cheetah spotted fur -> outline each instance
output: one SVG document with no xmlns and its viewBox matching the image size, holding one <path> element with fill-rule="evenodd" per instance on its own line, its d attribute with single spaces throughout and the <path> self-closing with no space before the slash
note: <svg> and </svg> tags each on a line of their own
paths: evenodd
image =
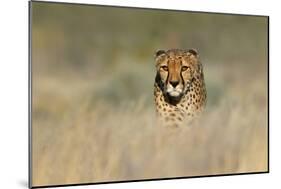
<svg viewBox="0 0 281 189">
<path fill-rule="evenodd" d="M 188 124 L 204 110 L 206 103 L 206 96 L 207 96 L 204 79 L 203 68 L 196 50 L 192 49 L 188 50 L 171 49 L 166 51 L 162 50 L 157 50 L 155 57 L 157 74 L 156 72 L 154 87 L 154 100 L 159 120 L 162 125 L 175 126 L 177 127 L 184 124 Z"/>
</svg>

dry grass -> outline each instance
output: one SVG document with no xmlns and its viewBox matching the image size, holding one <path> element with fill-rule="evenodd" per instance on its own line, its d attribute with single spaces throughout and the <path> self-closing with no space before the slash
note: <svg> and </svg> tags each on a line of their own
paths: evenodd
<svg viewBox="0 0 281 189">
<path fill-rule="evenodd" d="M 266 73 L 255 71 L 255 75 L 243 75 L 242 67 L 236 69 L 230 66 L 225 67 L 223 75 L 217 67 L 210 68 L 206 67 L 206 79 L 212 87 L 208 87 L 210 97 L 206 112 L 193 126 L 179 129 L 164 128 L 156 126 L 154 109 L 150 94 L 128 102 L 124 101 L 117 104 L 110 103 L 105 100 L 99 99 L 93 103 L 92 97 L 97 87 L 93 81 L 70 77 L 54 76 L 35 75 L 34 86 L 33 129 L 33 185 L 65 184 L 139 179 L 159 178 L 185 176 L 207 175 L 227 173 L 239 173 L 267 171 L 267 110 Z M 224 90 L 219 93 L 211 88 L 218 85 L 224 86 Z M 214 76 L 224 78 L 216 80 Z"/>
<path fill-rule="evenodd" d="M 267 99 L 267 17 L 261 17 L 199 13 L 101 7 L 32 2 L 32 41 L 33 111 L 32 128 L 33 186 L 40 185 L 82 183 L 139 179 L 205 175 L 228 173 L 267 171 Z M 197 48 L 203 64 L 208 95 L 207 108 L 202 118 L 189 127 L 177 129 L 163 128 L 156 125 L 153 98 L 154 67 L 153 54 L 157 49 L 168 49 L 171 48 Z"/>
</svg>

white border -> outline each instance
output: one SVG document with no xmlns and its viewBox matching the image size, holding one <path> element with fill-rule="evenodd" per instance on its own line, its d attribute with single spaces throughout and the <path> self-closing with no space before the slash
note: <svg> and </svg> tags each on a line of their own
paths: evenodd
<svg viewBox="0 0 281 189">
<path fill-rule="evenodd" d="M 0 79 L 1 94 L 0 99 L 0 129 L 0 147 L 1 151 L 0 160 L 0 184 L 1 188 L 27 188 L 27 179 L 28 161 L 27 157 L 28 116 L 27 103 L 28 95 L 28 66 L 27 62 L 28 58 L 28 0 L 8 0 L 1 2 L 0 11 L 1 34 Z M 280 26 L 280 9 L 277 1 L 271 0 L 264 1 L 226 0 L 184 0 L 163 1 L 159 0 L 140 0 L 136 1 L 124 0 L 66 0 L 70 2 L 141 7 L 173 9 L 199 11 L 203 11 L 246 14 L 269 15 L 270 19 L 270 95 L 270 124 L 271 134 L 270 142 L 271 146 L 270 161 L 271 165 L 270 174 L 220 177 L 174 180 L 130 183 L 98 185 L 74 187 L 67 187 L 71 188 L 140 188 L 212 188 L 256 188 L 265 188 L 271 185 L 279 185 L 279 180 L 281 167 L 280 136 L 281 126 L 279 117 L 281 92 L 280 91 L 280 78 L 281 64 L 280 55 L 281 48 L 279 47 L 281 43 L 280 38 L 281 33 Z"/>
</svg>

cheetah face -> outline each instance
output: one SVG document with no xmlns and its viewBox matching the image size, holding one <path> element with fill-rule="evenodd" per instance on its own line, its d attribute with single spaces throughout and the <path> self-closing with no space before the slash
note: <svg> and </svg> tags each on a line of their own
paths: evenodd
<svg viewBox="0 0 281 189">
<path fill-rule="evenodd" d="M 157 73 L 160 77 L 162 84 L 163 88 L 163 92 L 170 98 L 175 100 L 180 99 L 183 94 L 187 91 L 192 81 L 193 77 L 198 61 L 197 53 L 194 49 L 186 51 L 182 50 L 175 51 L 173 50 L 163 51 L 165 50 L 160 50 L 156 52 L 156 65 Z"/>
</svg>

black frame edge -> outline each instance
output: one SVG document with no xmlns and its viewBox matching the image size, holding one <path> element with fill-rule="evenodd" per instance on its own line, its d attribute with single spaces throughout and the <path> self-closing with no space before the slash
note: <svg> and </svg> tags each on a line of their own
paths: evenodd
<svg viewBox="0 0 281 189">
<path fill-rule="evenodd" d="M 32 188 L 32 66 L 31 62 L 32 58 L 32 15 L 32 5 L 31 1 L 28 1 L 28 187 L 31 188 Z"/>
<path fill-rule="evenodd" d="M 242 14 L 233 13 L 213 12 L 182 10 L 168 9 L 158 8 L 136 7 L 125 6 L 92 4 L 80 3 L 59 2 L 51 1 L 29 0 L 28 3 L 28 188 L 52 188 L 56 187 L 79 186 L 91 185 L 108 184 L 121 183 L 140 182 L 170 180 L 180 179 L 199 178 L 219 177 L 228 176 L 250 175 L 257 174 L 266 174 L 270 173 L 270 139 L 269 141 L 270 133 L 270 46 L 270 16 L 266 15 Z M 152 10 L 169 11 L 184 12 L 197 13 L 214 14 L 225 15 L 244 16 L 248 16 L 263 17 L 267 18 L 267 73 L 267 90 L 268 98 L 267 100 L 268 104 L 267 108 L 268 108 L 267 114 L 268 118 L 267 128 L 268 128 L 267 138 L 268 142 L 267 147 L 267 158 L 268 156 L 267 165 L 267 171 L 255 172 L 234 173 L 224 174 L 204 175 L 192 176 L 174 177 L 162 178 L 142 179 L 134 180 L 130 180 L 110 181 L 87 183 L 68 184 L 48 185 L 32 186 L 32 2 L 45 3 L 63 4 L 72 5 L 97 6 L 102 7 L 128 8 L 135 9 Z"/>
<path fill-rule="evenodd" d="M 268 108 L 267 115 L 268 120 L 267 131 L 267 141 L 268 139 L 267 148 L 267 156 L 268 160 L 267 165 L 268 172 L 270 172 L 270 139 L 269 141 L 270 137 L 270 18 L 271 17 L 267 16 L 267 78 L 267 96 L 268 100 L 267 98 L 268 103 L 267 108 Z"/>
<path fill-rule="evenodd" d="M 31 2 L 38 3 L 52 3 L 56 4 L 73 5 L 92 6 L 105 7 L 124 8 L 136 9 L 145 10 L 150 10 L 167 11 L 186 12 L 194 13 L 213 14 L 225 15 L 244 16 L 249 16 L 264 17 L 268 17 L 268 15 L 259 15 L 251 14 L 235 13 L 217 12 L 198 11 L 185 10 L 171 9 L 159 8 L 141 7 L 128 6 L 116 5 L 106 5 L 98 4 L 82 3 L 64 2 L 49 1 L 37 0 L 30 0 Z"/>
<path fill-rule="evenodd" d="M 116 181 L 112 181 L 106 182 L 108 181 L 103 182 L 85 183 L 74 184 L 70 184 L 46 185 L 34 186 L 30 188 L 49 188 L 60 187 L 79 186 L 91 185 L 110 184 L 126 183 L 141 182 L 155 181 L 170 180 L 188 179 L 193 178 L 193 179 L 200 178 L 205 178 L 220 177 L 233 176 L 237 176 L 248 175 L 248 176 L 256 174 L 266 174 L 270 172 L 268 171 L 264 171 L 262 172 L 249 172 L 241 173 L 223 174 L 205 175 L 194 176 L 182 177 L 177 177 L 159 178 L 146 179 L 136 180 L 126 180 Z"/>
</svg>

